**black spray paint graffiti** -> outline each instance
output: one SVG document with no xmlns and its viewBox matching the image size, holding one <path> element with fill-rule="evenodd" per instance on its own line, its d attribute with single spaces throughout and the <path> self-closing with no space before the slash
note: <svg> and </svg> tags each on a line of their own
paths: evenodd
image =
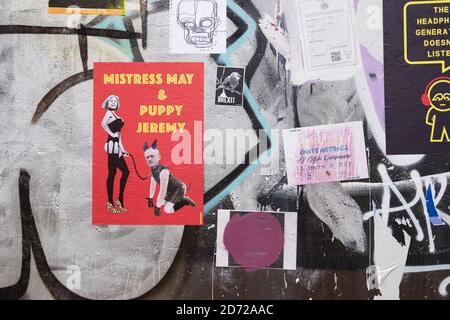
<svg viewBox="0 0 450 320">
<path fill-rule="evenodd" d="M 104 37 L 112 39 L 128 39 L 133 55 L 133 61 L 144 61 L 141 54 L 137 39 L 142 39 L 142 45 L 145 50 L 147 43 L 147 18 L 148 14 L 146 0 L 140 0 L 142 34 L 135 32 L 132 22 L 133 17 L 127 17 L 123 18 L 126 31 L 93 28 L 89 27 L 102 21 L 106 17 L 102 16 L 95 17 L 87 26 L 80 25 L 77 29 L 58 27 L 49 27 L 14 25 L 0 26 L 0 34 L 45 34 L 78 35 L 80 54 L 84 71 L 66 78 L 50 90 L 39 103 L 31 121 L 32 124 L 37 124 L 56 99 L 69 89 L 83 82 L 93 79 L 93 70 L 88 68 L 88 36 Z M 30 201 L 30 187 L 29 182 L 31 177 L 24 168 L 20 173 L 19 182 L 19 187 L 22 234 L 22 263 L 19 281 L 13 286 L 0 288 L 0 299 L 20 299 L 27 290 L 30 277 L 31 250 L 35 260 L 39 275 L 47 288 L 55 299 L 85 299 L 65 287 L 53 274 L 46 259 L 34 218 Z M 247 72 L 245 82 L 250 87 L 252 78 L 263 58 L 267 42 L 261 31 L 256 29 L 257 48 L 247 67 Z M 204 194 L 205 202 L 214 197 L 245 170 L 251 161 L 246 161 Z M 237 27 L 236 32 L 227 39 L 227 46 L 231 45 L 241 37 L 248 29 L 248 25 L 231 10 L 227 11 L 227 16 Z M 262 126 L 253 112 L 246 97 L 244 103 L 244 108 L 253 123 L 253 128 L 258 135 Z M 260 18 L 260 14 L 253 4 L 245 1 L 235 1 L 256 21 Z M 168 9 L 164 1 L 158 1 L 153 9 L 161 11 Z M 218 65 L 224 65 L 217 55 L 211 55 Z M 246 155 L 247 160 L 255 153 L 251 150 Z M 271 149 L 270 139 L 266 148 Z M 255 149 L 261 148 L 258 144 Z M 258 138 L 267 140 L 266 137 Z"/>
<path fill-rule="evenodd" d="M 264 130 L 262 125 L 254 113 L 246 96 L 244 96 L 244 103 L 243 108 L 250 119 L 252 123 L 252 127 L 258 137 L 259 141 L 268 141 L 266 150 L 262 150 L 262 144 L 260 143 L 246 153 L 244 163 L 238 165 L 235 169 L 219 182 L 205 193 L 204 198 L 205 203 L 209 201 L 219 194 L 223 190 L 233 181 L 242 174 L 255 159 L 251 159 L 251 155 L 262 154 L 267 150 L 271 149 L 272 143 Z M 246 68 L 245 82 L 250 89 L 252 79 L 255 74 L 258 67 L 263 59 L 268 43 L 260 28 L 256 28 L 255 37 L 257 41 L 256 49 Z M 227 47 L 233 45 L 248 29 L 247 24 L 236 14 L 229 8 L 226 16 L 239 28 L 234 34 L 227 39 Z M 252 3 L 248 1 L 235 1 L 239 6 L 244 9 L 247 14 L 249 14 L 254 21 L 258 21 L 261 17 L 260 13 Z M 218 66 L 226 66 L 220 59 L 218 55 L 211 55 Z"/>
<path fill-rule="evenodd" d="M 21 170 L 19 180 L 19 190 L 20 208 L 22 235 L 22 261 L 20 277 L 17 283 L 12 286 L 4 288 L 0 288 L 0 299 L 4 300 L 9 299 L 19 299 L 24 295 L 27 289 L 30 276 L 30 260 L 32 251 L 40 277 L 46 285 L 51 294 L 58 299 L 83 299 L 69 290 L 62 284 L 58 280 L 51 271 L 46 259 L 39 236 L 31 207 L 30 198 L 30 185 L 29 187 L 30 176 L 25 170 Z"/>
<path fill-rule="evenodd" d="M 138 39 L 142 39 L 142 45 L 145 50 L 147 37 L 146 22 L 141 34 L 135 33 L 131 20 L 137 17 L 129 17 L 123 18 L 126 31 L 99 29 L 91 28 L 105 17 L 97 17 L 87 25 L 79 29 L 24 26 L 0 26 L 0 33 L 61 34 L 77 36 L 79 40 L 80 56 L 83 63 L 83 71 L 62 81 L 48 92 L 38 105 L 32 120 L 33 124 L 37 123 L 58 97 L 71 88 L 85 81 L 91 80 L 93 71 L 88 69 L 88 54 L 87 43 L 89 35 L 117 39 L 125 39 L 129 41 L 133 56 L 133 61 L 144 61 L 138 43 Z M 58 299 L 83 299 L 60 283 L 52 273 L 46 260 L 34 219 L 29 198 L 29 176 L 25 170 L 20 173 L 19 186 L 21 209 L 22 239 L 22 262 L 21 275 L 18 283 L 10 287 L 0 289 L 0 298 L 15 299 L 22 297 L 27 288 L 30 274 L 31 249 L 37 265 L 40 277 L 53 296 Z M 325 230 L 324 236 L 314 243 L 321 245 L 317 253 L 298 260 L 313 268 L 344 268 L 357 269 L 364 268 L 370 259 L 365 255 L 354 255 L 336 241 L 330 246 L 332 235 Z M 273 188 L 269 195 L 258 195 L 261 205 L 273 208 L 287 204 L 298 209 L 305 225 L 310 225 L 311 218 L 318 228 L 324 228 L 314 215 L 304 198 L 304 189 L 293 190 L 292 197 L 288 197 L 287 192 L 282 188 L 286 183 L 284 177 Z M 258 27 L 255 33 L 256 49 L 246 67 L 247 71 L 245 81 L 249 89 L 253 78 L 265 56 L 268 42 Z M 250 155 L 263 153 L 251 150 L 246 155 L 246 161 L 238 166 L 234 170 L 205 193 L 205 203 L 215 197 L 246 170 L 251 162 Z M 391 177 L 396 180 L 405 179 L 405 170 L 392 164 L 383 154 L 372 139 L 369 139 L 369 147 L 373 150 L 371 160 L 373 169 L 380 163 L 384 163 L 388 167 L 394 167 L 390 172 Z M 445 166 L 446 158 L 430 155 L 420 162 L 414 165 L 423 175 L 434 173 L 438 170 L 446 170 Z M 231 46 L 250 28 L 230 7 L 226 15 L 237 27 L 236 32 L 227 39 L 227 46 Z M 244 98 L 244 109 L 252 123 L 253 128 L 258 135 L 261 131 L 262 125 L 254 113 L 247 98 Z M 258 21 L 261 17 L 255 6 L 249 1 L 240 0 L 236 2 L 254 21 Z M 295 117 L 295 126 L 300 126 L 297 104 L 297 90 L 293 90 L 291 101 Z M 371 189 L 366 189 L 363 194 L 355 197 L 361 208 L 368 208 L 370 203 L 366 196 Z M 316 248 L 313 243 L 307 244 L 308 234 L 304 232 L 300 243 L 305 253 L 308 248 Z M 349 263 L 333 262 L 328 256 L 341 255 L 347 259 L 350 255 Z M 140 16 L 143 26 L 148 14 L 142 0 Z M 166 1 L 159 1 L 156 7 L 152 4 L 155 10 L 167 10 Z M 417 248 L 413 250 L 415 263 L 419 264 L 421 248 Z M 218 65 L 225 65 L 218 55 L 211 55 Z M 371 175 L 375 183 L 381 180 L 374 169 Z M 310 94 L 315 95 L 315 84 L 309 84 Z M 317 256 L 327 253 L 327 260 L 322 260 Z M 266 137 L 259 136 L 260 141 L 264 141 Z M 426 259 L 434 262 L 429 254 Z M 272 148 L 270 141 L 266 149 Z M 263 147 L 259 144 L 255 148 Z M 448 254 L 441 250 L 441 254 Z"/>
</svg>

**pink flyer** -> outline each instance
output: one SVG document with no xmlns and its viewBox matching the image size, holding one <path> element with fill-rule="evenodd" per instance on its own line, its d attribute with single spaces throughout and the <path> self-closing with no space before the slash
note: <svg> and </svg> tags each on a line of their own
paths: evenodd
<svg viewBox="0 0 450 320">
<path fill-rule="evenodd" d="M 302 185 L 336 181 L 361 179 L 368 178 L 368 173 L 365 142 L 362 122 L 345 123 L 283 130 L 283 136 L 287 168 L 288 184 L 292 186 L 295 185 Z"/>
</svg>

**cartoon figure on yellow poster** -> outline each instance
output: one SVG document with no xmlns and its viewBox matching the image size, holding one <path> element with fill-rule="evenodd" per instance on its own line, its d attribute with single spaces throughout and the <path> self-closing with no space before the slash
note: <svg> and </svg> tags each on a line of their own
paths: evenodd
<svg viewBox="0 0 450 320">
<path fill-rule="evenodd" d="M 450 142 L 450 78 L 446 77 L 441 77 L 431 81 L 422 97 L 422 101 L 424 105 L 429 106 L 429 109 L 426 116 L 426 124 L 431 126 L 430 142 L 435 143 Z"/>
</svg>

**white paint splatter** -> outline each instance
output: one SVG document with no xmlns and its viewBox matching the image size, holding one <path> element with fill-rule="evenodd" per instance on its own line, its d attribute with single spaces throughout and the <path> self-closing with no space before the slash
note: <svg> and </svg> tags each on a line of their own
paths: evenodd
<svg viewBox="0 0 450 320">
<path fill-rule="evenodd" d="M 442 281 L 439 287 L 439 291 L 440 295 L 446 297 L 448 296 L 448 292 L 447 287 L 448 286 L 450 285 L 450 277 L 448 277 Z"/>
<path fill-rule="evenodd" d="M 338 286 L 337 285 L 337 275 L 338 274 L 334 273 L 334 282 L 335 284 L 334 291 L 336 291 Z"/>
<path fill-rule="evenodd" d="M 374 261 L 375 263 L 379 288 L 382 296 L 376 296 L 374 300 L 399 300 L 400 296 L 400 292 L 399 287 L 402 279 L 410 245 L 411 237 L 404 232 L 406 246 L 400 245 L 396 239 L 392 236 L 390 228 L 385 224 L 377 210 L 375 210 L 374 221 Z"/>
<path fill-rule="evenodd" d="M 304 188 L 311 208 L 318 218 L 324 222 L 333 232 L 333 236 L 343 243 L 347 247 L 362 252 L 366 252 L 366 239 L 363 227 L 362 213 L 358 205 L 355 200 L 345 193 L 342 186 L 338 183 L 323 183 L 325 184 L 309 185 Z"/>
<path fill-rule="evenodd" d="M 290 51 L 290 47 L 287 35 L 285 30 L 278 26 L 277 22 L 273 18 L 266 14 L 265 13 L 263 18 L 259 20 L 259 25 L 261 30 L 266 37 L 273 46 L 277 52 L 278 52 L 288 60 L 290 60 L 291 53 Z"/>
</svg>

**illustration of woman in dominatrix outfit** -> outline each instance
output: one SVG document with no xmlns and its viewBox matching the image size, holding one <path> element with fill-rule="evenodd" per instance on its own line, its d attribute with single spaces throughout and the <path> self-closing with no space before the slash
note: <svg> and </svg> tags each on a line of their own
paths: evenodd
<svg viewBox="0 0 450 320">
<path fill-rule="evenodd" d="M 110 95 L 102 104 L 103 109 L 107 110 L 102 121 L 102 127 L 108 134 L 108 138 L 105 144 L 105 150 L 108 155 L 108 167 L 107 190 L 108 197 L 107 208 L 108 212 L 115 214 L 118 214 L 129 211 L 124 206 L 124 194 L 125 188 L 129 174 L 129 170 L 124 157 L 129 155 L 123 146 L 121 136 L 121 130 L 124 125 L 124 120 L 116 114 L 120 107 L 120 101 L 118 96 Z M 122 172 L 119 195 L 115 202 L 113 200 L 113 194 L 114 184 L 117 168 Z"/>
</svg>

